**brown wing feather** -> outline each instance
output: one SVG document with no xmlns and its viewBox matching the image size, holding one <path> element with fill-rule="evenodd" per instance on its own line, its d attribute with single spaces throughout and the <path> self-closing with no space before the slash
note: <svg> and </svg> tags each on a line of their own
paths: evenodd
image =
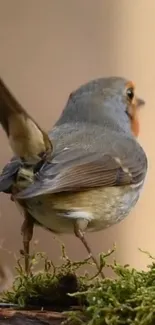
<svg viewBox="0 0 155 325">
<path fill-rule="evenodd" d="M 83 188 L 88 188 L 104 186 L 117 186 L 126 185 L 132 183 L 132 176 L 128 169 L 123 170 L 121 166 L 116 159 L 109 156 L 103 156 L 99 161 L 95 161 L 84 164 L 80 166 L 75 166 L 71 168 L 65 170 L 57 176 L 53 184 L 53 188 L 52 192 L 55 191 L 57 192 L 62 191 L 77 191 Z"/>
<path fill-rule="evenodd" d="M 80 158 L 77 159 L 70 164 L 70 162 L 67 166 L 66 160 L 64 164 L 58 163 L 57 173 L 52 171 L 52 164 L 48 167 L 49 171 L 45 173 L 48 176 L 43 175 L 38 178 L 34 184 L 18 194 L 17 198 L 26 198 L 48 193 L 56 193 L 64 191 L 74 191 L 85 190 L 89 188 L 105 186 L 120 186 L 129 184 L 134 183 L 134 178 L 138 171 L 138 168 L 134 172 L 134 176 L 132 173 L 132 165 L 125 165 L 117 158 L 113 157 L 109 155 L 100 155 L 100 159 L 97 153 L 96 155 L 97 159 L 95 159 L 95 153 L 91 162 L 88 154 L 88 162 L 86 162 L 86 157 L 84 158 L 85 162 L 81 163 Z"/>
</svg>

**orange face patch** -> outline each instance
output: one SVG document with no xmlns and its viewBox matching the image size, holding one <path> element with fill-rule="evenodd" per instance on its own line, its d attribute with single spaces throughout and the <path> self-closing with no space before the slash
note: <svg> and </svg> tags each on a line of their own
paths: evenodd
<svg viewBox="0 0 155 325">
<path fill-rule="evenodd" d="M 138 137 L 140 131 L 140 127 L 138 118 L 136 117 L 134 117 L 131 121 L 131 127 L 132 131 L 136 138 L 137 137 Z"/>
<path fill-rule="evenodd" d="M 131 117 L 131 128 L 133 132 L 133 133 L 137 138 L 138 136 L 140 131 L 140 127 L 138 115 L 138 110 L 136 98 L 134 97 L 131 104 L 129 106 L 129 114 Z"/>
<path fill-rule="evenodd" d="M 126 89 L 131 88 L 135 89 L 135 84 L 131 81 L 130 81 L 126 83 Z"/>
<path fill-rule="evenodd" d="M 138 110 L 137 103 L 135 95 L 132 100 L 128 99 L 129 104 L 128 107 L 128 111 L 131 121 L 131 129 L 133 133 L 136 136 L 134 137 L 138 137 L 140 129 L 140 127 L 138 117 Z M 135 85 L 131 82 L 128 82 L 126 85 L 126 90 L 130 88 L 135 89 Z"/>
</svg>

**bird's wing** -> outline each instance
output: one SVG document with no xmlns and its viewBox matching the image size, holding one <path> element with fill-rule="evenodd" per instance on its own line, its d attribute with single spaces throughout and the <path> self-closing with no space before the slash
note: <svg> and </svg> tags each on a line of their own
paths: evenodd
<svg viewBox="0 0 155 325">
<path fill-rule="evenodd" d="M 89 153 L 85 150 L 79 149 L 71 149 L 67 148 L 59 152 L 52 160 L 52 162 L 43 166 L 38 174 L 35 182 L 26 189 L 17 194 L 17 199 L 24 199 L 46 194 L 49 193 L 54 193 L 67 192 L 71 191 L 75 192 L 97 187 L 120 186 L 131 184 L 137 184 L 144 179 L 146 171 L 146 157 L 142 149 L 139 156 L 139 152 L 132 154 L 123 154 L 120 158 L 120 155 L 104 154 L 95 152 Z M 129 151 L 126 148 L 126 153 Z"/>
<path fill-rule="evenodd" d="M 15 157 L 9 162 L 9 163 L 5 165 L 0 176 L 0 192 L 11 193 L 11 188 L 15 180 L 15 177 L 17 173 L 21 166 L 21 161 Z"/>
</svg>

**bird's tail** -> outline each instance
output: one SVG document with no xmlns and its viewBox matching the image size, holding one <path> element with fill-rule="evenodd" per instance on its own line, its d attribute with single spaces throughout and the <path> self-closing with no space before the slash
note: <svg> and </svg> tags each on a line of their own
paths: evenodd
<svg viewBox="0 0 155 325">
<path fill-rule="evenodd" d="M 42 129 L 20 104 L 13 95 L 0 77 L 0 122 L 9 140 L 10 145 L 15 155 L 27 161 L 38 161 L 39 157 L 43 154 L 47 152 L 51 152 L 53 147 L 47 133 L 42 130 Z"/>
<path fill-rule="evenodd" d="M 2 79 L 0 77 L 0 110 L 4 110 L 4 108 L 7 112 L 9 111 L 16 112 L 21 113 L 19 112 L 25 111 L 23 107 L 21 105 L 13 95 Z"/>
</svg>

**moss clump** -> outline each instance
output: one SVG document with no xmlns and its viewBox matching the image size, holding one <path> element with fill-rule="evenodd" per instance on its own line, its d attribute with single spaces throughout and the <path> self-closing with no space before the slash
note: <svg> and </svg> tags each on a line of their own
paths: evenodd
<svg viewBox="0 0 155 325">
<path fill-rule="evenodd" d="M 73 305 L 79 305 L 81 300 L 83 301 L 85 297 L 71 297 L 68 293 L 82 292 L 88 288 L 86 281 L 85 281 L 87 276 L 81 277 L 77 277 L 76 270 L 80 268 L 83 265 L 91 263 L 89 262 L 90 258 L 80 262 L 71 262 L 67 256 L 65 252 L 64 247 L 62 247 L 62 251 L 63 263 L 61 266 L 55 266 L 52 261 L 47 258 L 45 254 L 41 253 L 38 253 L 30 256 L 29 260 L 30 264 L 30 275 L 25 274 L 22 264 L 23 256 L 18 260 L 16 268 L 17 274 L 13 284 L 12 290 L 4 292 L 1 296 L 0 301 L 6 303 L 10 303 L 18 305 L 21 308 L 35 308 L 33 307 L 44 308 L 62 310 L 67 309 Z M 42 271 L 36 273 L 33 270 L 36 264 L 40 264 L 39 263 L 43 264 Z"/>
<path fill-rule="evenodd" d="M 54 306 L 63 310 L 75 306 L 79 306 L 79 311 L 72 311 L 66 312 L 66 323 L 71 324 L 104 325 L 132 324 L 133 325 L 155 325 L 155 259 L 150 256 L 152 260 L 152 264 L 148 266 L 147 271 L 138 271 L 128 266 L 122 266 L 115 262 L 110 266 L 106 261 L 106 256 L 111 254 L 111 252 L 105 255 L 101 254 L 101 265 L 111 267 L 116 276 L 114 279 L 107 278 L 103 279 L 96 277 L 91 281 L 87 274 L 82 277 L 76 275 L 77 270 L 84 264 L 90 263 L 89 259 L 82 262 L 72 262 L 65 256 L 63 265 L 56 268 L 53 264 L 40 254 L 36 255 L 38 259 L 43 258 L 45 266 L 43 272 L 36 274 L 31 273 L 29 277 L 25 275 L 19 262 L 17 269 L 19 274 L 15 280 L 12 292 L 6 292 L 3 296 L 3 301 L 16 303 L 21 306 L 34 305 L 42 307 L 50 306 L 53 310 Z"/>
</svg>

